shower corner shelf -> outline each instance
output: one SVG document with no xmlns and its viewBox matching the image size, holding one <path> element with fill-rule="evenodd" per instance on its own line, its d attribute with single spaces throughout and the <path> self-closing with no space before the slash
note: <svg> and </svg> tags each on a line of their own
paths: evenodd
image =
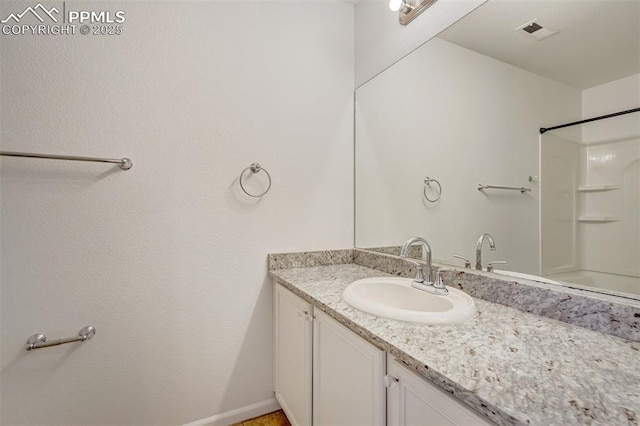
<svg viewBox="0 0 640 426">
<path fill-rule="evenodd" d="M 616 185 L 584 185 L 577 188 L 578 192 L 593 192 L 608 191 L 620 189 L 620 186 Z"/>
<path fill-rule="evenodd" d="M 614 216 L 602 215 L 584 215 L 578 217 L 578 221 L 581 222 L 604 223 L 609 222 L 614 222 L 619 221 L 619 218 Z"/>
</svg>

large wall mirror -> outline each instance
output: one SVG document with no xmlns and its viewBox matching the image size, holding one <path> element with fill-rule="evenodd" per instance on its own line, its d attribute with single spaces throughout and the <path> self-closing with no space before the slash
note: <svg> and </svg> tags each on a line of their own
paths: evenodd
<svg viewBox="0 0 640 426">
<path fill-rule="evenodd" d="M 510 275 L 528 274 L 567 285 L 640 299 L 640 111 L 542 133 L 538 129 L 640 108 L 640 1 L 636 0 L 491 0 L 356 90 L 356 246 L 362 248 L 395 248 L 412 236 L 424 236 L 431 244 L 434 260 L 462 265 L 453 255 L 465 257 L 475 266 L 477 240 L 484 232 L 493 235 L 496 251 L 483 250 L 483 267 L 490 261 L 506 261 L 495 265 L 496 271 Z"/>
</svg>

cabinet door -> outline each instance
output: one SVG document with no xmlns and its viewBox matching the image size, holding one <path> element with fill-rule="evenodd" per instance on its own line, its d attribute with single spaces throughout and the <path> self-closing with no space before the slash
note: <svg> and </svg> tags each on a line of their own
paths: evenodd
<svg viewBox="0 0 640 426">
<path fill-rule="evenodd" d="M 389 357 L 387 371 L 391 384 L 387 391 L 388 426 L 418 426 L 427 425 L 450 426 L 488 426 L 493 424 L 487 419 L 481 416 L 454 398 L 430 383 L 426 380 L 402 366 L 393 358 Z"/>
<path fill-rule="evenodd" d="M 321 311 L 315 310 L 313 341 L 314 348 L 313 371 L 313 426 L 356 426 L 385 425 L 386 417 L 385 388 L 383 382 L 386 361 L 384 352 L 367 342 Z"/>
<path fill-rule="evenodd" d="M 289 420 L 293 425 L 310 426 L 312 417 L 312 306 L 280 285 L 275 285 L 274 298 L 274 389 L 276 398 L 285 412 Z"/>
</svg>

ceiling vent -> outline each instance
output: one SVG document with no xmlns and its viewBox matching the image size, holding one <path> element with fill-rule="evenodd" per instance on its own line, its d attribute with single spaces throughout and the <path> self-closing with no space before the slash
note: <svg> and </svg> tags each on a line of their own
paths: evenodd
<svg viewBox="0 0 640 426">
<path fill-rule="evenodd" d="M 538 19 L 534 19 L 515 29 L 517 32 L 528 37 L 536 40 L 541 41 L 559 33 L 561 31 L 542 26 L 536 22 Z"/>
</svg>

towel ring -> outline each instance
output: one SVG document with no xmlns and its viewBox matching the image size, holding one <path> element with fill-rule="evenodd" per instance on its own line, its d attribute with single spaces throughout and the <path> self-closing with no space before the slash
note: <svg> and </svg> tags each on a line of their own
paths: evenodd
<svg viewBox="0 0 640 426">
<path fill-rule="evenodd" d="M 270 190 L 272 181 L 270 175 L 267 170 L 261 167 L 259 163 L 255 162 L 248 167 L 247 167 L 241 172 L 239 180 L 240 186 L 243 192 L 247 195 L 251 197 L 258 198 L 264 196 Z M 267 175 L 268 179 L 268 185 L 265 191 L 257 195 L 251 193 L 247 191 L 243 184 L 243 179 L 244 175 L 247 170 L 249 170 L 253 173 L 256 174 L 262 171 Z"/>
<path fill-rule="evenodd" d="M 423 192 L 424 196 L 427 200 L 428 201 L 433 203 L 439 200 L 442 194 L 442 189 L 441 185 L 438 180 L 430 178 L 431 177 L 425 177 L 424 181 L 425 185 Z M 427 187 L 431 187 L 431 183 L 435 183 L 438 187 L 437 191 L 437 195 L 436 197 L 432 199 L 428 197 L 427 192 Z"/>
</svg>

